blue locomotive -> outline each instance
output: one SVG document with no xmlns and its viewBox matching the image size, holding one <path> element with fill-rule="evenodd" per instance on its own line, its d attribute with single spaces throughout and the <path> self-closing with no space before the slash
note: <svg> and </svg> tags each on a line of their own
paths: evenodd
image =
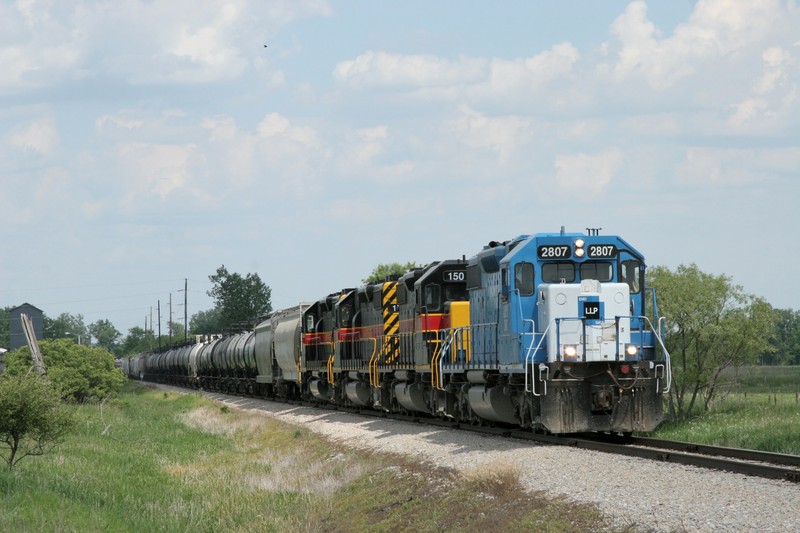
<svg viewBox="0 0 800 533">
<path fill-rule="evenodd" d="M 469 259 L 438 261 L 394 279 L 336 292 L 316 301 L 273 313 L 249 331 L 155 353 L 138 354 L 125 363 L 132 377 L 266 397 L 298 398 L 363 408 L 443 417 L 469 424 L 502 424 L 555 433 L 651 431 L 663 420 L 662 398 L 671 385 L 670 358 L 662 342 L 654 292 L 646 290 L 644 257 L 620 237 L 600 235 L 599 230 L 588 230 L 588 234 L 568 233 L 525 234 L 504 243 L 493 242 Z"/>
</svg>

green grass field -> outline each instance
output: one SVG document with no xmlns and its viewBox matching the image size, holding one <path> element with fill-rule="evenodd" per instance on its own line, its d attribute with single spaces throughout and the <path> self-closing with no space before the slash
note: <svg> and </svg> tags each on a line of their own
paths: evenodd
<svg viewBox="0 0 800 533">
<path fill-rule="evenodd" d="M 699 414 L 693 418 L 680 424 L 666 423 L 651 435 L 660 438 L 731 447 L 737 447 L 800 455 L 800 366 L 767 367 L 753 366 L 735 370 L 730 368 L 724 375 L 730 393 L 722 395 L 709 412 Z"/>
<path fill-rule="evenodd" d="M 738 369 L 727 368 L 723 376 L 732 386 L 732 391 L 740 393 L 796 393 L 800 394 L 800 366 L 751 366 Z"/>
<path fill-rule="evenodd" d="M 77 406 L 78 428 L 59 449 L 44 457 L 24 459 L 13 471 L 0 471 L 0 531 L 29 532 L 54 531 L 64 532 L 305 531 L 475 531 L 492 529 L 506 531 L 593 531 L 609 526 L 592 506 L 551 500 L 540 494 L 525 493 L 514 470 L 504 464 L 463 475 L 393 456 L 358 453 L 327 441 L 307 431 L 273 421 L 262 415 L 223 407 L 196 394 L 168 393 L 131 383 L 121 397 L 106 404 Z"/>
</svg>

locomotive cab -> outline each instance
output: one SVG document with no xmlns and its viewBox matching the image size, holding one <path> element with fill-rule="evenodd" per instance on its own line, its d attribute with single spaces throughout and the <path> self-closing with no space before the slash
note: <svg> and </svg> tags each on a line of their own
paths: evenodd
<svg viewBox="0 0 800 533">
<path fill-rule="evenodd" d="M 645 318 L 644 258 L 621 238 L 592 231 L 588 235 L 567 233 L 524 235 L 505 243 L 493 243 L 469 262 L 473 366 L 486 369 L 472 381 L 486 385 L 470 387 L 470 407 L 484 418 L 542 428 L 554 433 L 593 431 L 631 432 L 653 430 L 663 418 L 661 399 L 669 386 L 669 356 L 663 348 L 657 356 L 658 336 L 652 326 L 658 320 Z M 508 383 L 510 387 L 488 386 L 493 382 Z"/>
</svg>

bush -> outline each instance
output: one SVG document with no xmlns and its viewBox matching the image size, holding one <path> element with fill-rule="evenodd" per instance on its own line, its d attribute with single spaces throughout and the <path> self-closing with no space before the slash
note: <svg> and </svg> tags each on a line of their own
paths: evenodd
<svg viewBox="0 0 800 533">
<path fill-rule="evenodd" d="M 39 377 L 33 373 L 16 376 L 4 376 L 0 381 L 0 454 L 10 471 L 16 463 L 26 457 L 45 454 L 58 444 L 74 424 L 72 415 L 62 408 L 59 389 L 50 381 Z"/>
<path fill-rule="evenodd" d="M 117 394 L 126 380 L 120 369 L 114 367 L 114 355 L 102 348 L 77 345 L 70 339 L 59 339 L 51 341 L 43 341 L 39 343 L 45 365 L 50 379 L 61 391 L 62 397 L 68 401 L 83 402 L 92 399 L 101 399 Z M 13 376 L 27 374 L 32 364 L 29 348 L 23 347 L 6 356 L 6 372 Z"/>
</svg>

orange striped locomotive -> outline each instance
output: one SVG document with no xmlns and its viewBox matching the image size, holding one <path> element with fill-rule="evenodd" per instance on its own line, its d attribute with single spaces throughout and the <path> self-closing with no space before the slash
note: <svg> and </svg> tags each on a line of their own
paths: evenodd
<svg viewBox="0 0 800 533">
<path fill-rule="evenodd" d="M 521 236 L 503 243 L 492 243 L 470 259 L 438 261 L 394 279 L 336 292 L 314 302 L 275 312 L 247 333 L 156 354 L 140 354 L 128 363 L 136 377 L 267 397 L 298 398 L 353 407 L 444 417 L 465 423 L 510 425 L 558 433 L 596 431 L 624 433 L 653 430 L 663 418 L 662 395 L 669 390 L 671 378 L 669 356 L 654 325 L 659 325 L 654 291 L 646 291 L 644 257 L 619 237 L 601 235 L 594 229 L 588 235 L 562 232 Z"/>
</svg>

